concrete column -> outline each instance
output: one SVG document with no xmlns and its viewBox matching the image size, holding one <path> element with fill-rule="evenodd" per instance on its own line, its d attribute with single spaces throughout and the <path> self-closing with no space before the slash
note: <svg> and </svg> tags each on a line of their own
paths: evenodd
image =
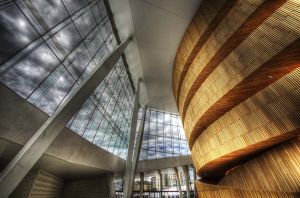
<svg viewBox="0 0 300 198">
<path fill-rule="evenodd" d="M 182 191 L 181 186 L 180 179 L 178 171 L 178 168 L 176 167 L 172 168 L 174 169 L 176 181 L 177 181 L 177 188 L 179 193 L 179 197 L 182 198 L 183 196 L 182 195 Z"/>
<path fill-rule="evenodd" d="M 114 179 L 113 173 L 108 173 L 107 175 L 107 179 L 108 183 L 109 191 L 110 198 L 115 198 L 116 196 L 115 190 Z"/>
<path fill-rule="evenodd" d="M 132 115 L 131 124 L 130 134 L 129 141 L 127 156 L 125 174 L 124 181 L 124 185 L 123 194 L 124 198 L 126 198 L 128 197 L 128 193 L 129 185 L 131 181 L 131 171 L 133 156 L 133 152 L 135 139 L 136 135 L 137 121 L 138 117 L 139 105 L 140 85 L 141 80 L 139 79 L 137 83 L 137 87 L 135 95 L 135 100 L 134 107 Z"/>
<path fill-rule="evenodd" d="M 140 197 L 143 198 L 144 190 L 144 173 L 142 172 L 140 172 Z"/>
<path fill-rule="evenodd" d="M 198 194 L 196 188 L 196 183 L 197 177 L 195 167 L 193 167 L 193 173 L 194 179 L 193 177 L 194 183 L 194 197 L 198 197 Z"/>
<path fill-rule="evenodd" d="M 131 171 L 131 175 L 128 192 L 128 198 L 131 198 L 132 196 L 133 185 L 134 177 L 136 170 L 139 158 L 140 151 L 142 143 L 144 130 L 144 125 L 146 116 L 146 112 L 147 106 L 143 108 L 143 113 L 139 128 L 136 139 L 133 154 L 133 159 Z"/>
<path fill-rule="evenodd" d="M 159 179 L 160 183 L 160 189 L 158 190 L 162 191 L 163 189 L 163 180 L 161 170 L 158 170 Z"/>
<path fill-rule="evenodd" d="M 159 182 L 160 184 L 159 189 L 160 193 L 160 197 L 162 197 L 163 185 L 163 180 L 161 170 L 158 170 Z"/>
<path fill-rule="evenodd" d="M 190 198 L 190 181 L 189 170 L 189 166 L 185 166 L 183 167 L 186 183 L 186 185 L 187 197 Z"/>
<path fill-rule="evenodd" d="M 29 171 L 42 155 L 48 147 L 65 127 L 69 121 L 97 87 L 105 78 L 119 59 L 131 39 L 128 39 L 123 42 L 112 52 L 105 58 L 103 62 L 94 69 L 85 81 L 80 84 L 70 95 L 70 96 L 53 114 L 30 139 L 0 174 L 0 197 L 8 197 Z"/>
</svg>

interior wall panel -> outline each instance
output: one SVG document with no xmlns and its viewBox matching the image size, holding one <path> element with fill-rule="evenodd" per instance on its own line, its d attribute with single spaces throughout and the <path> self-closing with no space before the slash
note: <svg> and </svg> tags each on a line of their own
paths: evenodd
<svg viewBox="0 0 300 198">
<path fill-rule="evenodd" d="M 300 119 L 299 115 L 300 99 L 300 68 L 300 0 L 251 0 L 224 1 L 218 6 L 208 0 L 202 3 L 183 38 L 177 53 L 173 69 L 173 89 L 174 95 L 192 153 L 192 157 L 196 171 L 201 180 L 197 184 L 197 189 L 199 196 L 206 197 L 299 197 L 299 185 L 300 181 L 299 160 L 300 153 L 299 148 Z"/>
<path fill-rule="evenodd" d="M 227 1 L 223 0 L 218 0 L 216 1 L 204 1 L 189 26 L 181 42 L 175 59 L 175 63 L 173 71 L 173 89 L 174 95 L 176 100 L 178 100 L 178 94 L 181 87 L 182 82 L 187 71 L 191 63 L 195 57 L 197 53 L 202 47 L 213 32 L 213 31 L 220 22 L 224 16 L 228 13 L 238 0 Z"/>
<path fill-rule="evenodd" d="M 239 103 L 242 98 L 246 99 L 253 94 L 291 71 L 299 66 L 300 62 L 299 53 L 300 39 L 298 39 L 300 32 L 300 25 L 296 21 L 300 21 L 300 17 L 294 18 L 286 17 L 297 13 L 293 10 L 288 14 L 283 14 L 291 5 L 290 1 L 283 6 L 266 21 L 230 54 L 208 77 L 197 91 L 190 102 L 187 115 L 184 120 L 184 126 L 191 143 L 192 144 L 201 129 L 201 125 L 207 125 L 215 120 L 201 121 L 209 116 L 204 114 L 211 110 L 215 114 L 208 117 L 216 118 L 223 114 L 217 112 L 225 112 Z M 286 56 L 290 56 L 288 61 Z"/>
<path fill-rule="evenodd" d="M 300 155 L 295 155 L 296 153 L 300 153 L 300 136 L 279 146 L 274 148 L 267 152 L 262 154 L 237 168 L 227 174 L 218 184 L 224 186 L 229 186 L 237 188 L 250 188 L 258 190 L 262 189 L 270 191 L 291 192 L 299 192 L 300 197 L 300 166 Z"/>
<path fill-rule="evenodd" d="M 183 81 L 178 104 L 179 111 L 184 121 L 187 108 L 192 98 L 197 90 L 216 67 L 242 42 L 256 29 L 286 1 L 282 0 L 276 1 L 253 1 L 241 0 L 231 10 L 218 26 L 202 48 L 198 53 L 185 77 Z"/>
<path fill-rule="evenodd" d="M 61 196 L 61 192 L 63 187 L 63 180 L 43 170 L 31 170 L 26 176 L 10 196 L 12 198 L 42 198 L 40 197 L 47 198 L 58 198 Z"/>
<path fill-rule="evenodd" d="M 280 143 L 297 135 L 300 134 L 300 118 L 299 113 L 300 109 L 300 67 L 274 83 L 268 87 L 254 95 L 232 109 L 209 126 L 197 139 L 193 147 L 192 152 L 195 166 L 199 173 L 206 173 L 210 171 L 214 172 L 216 167 L 224 166 L 227 162 L 240 157 L 274 145 Z"/>
</svg>

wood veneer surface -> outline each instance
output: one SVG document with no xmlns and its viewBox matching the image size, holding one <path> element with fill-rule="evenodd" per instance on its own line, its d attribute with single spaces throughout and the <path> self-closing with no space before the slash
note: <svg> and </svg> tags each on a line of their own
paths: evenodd
<svg viewBox="0 0 300 198">
<path fill-rule="evenodd" d="M 300 137 L 291 140 L 272 149 L 267 152 L 260 155 L 240 166 L 235 169 L 229 173 L 218 183 L 219 185 L 228 186 L 236 188 L 249 188 L 258 190 L 262 189 L 270 191 L 293 192 L 298 192 L 300 197 Z"/>
<path fill-rule="evenodd" d="M 216 1 L 204 1 L 194 17 L 185 34 L 182 40 L 176 56 L 175 62 L 173 70 L 173 90 L 176 101 L 178 101 L 179 94 L 183 80 L 192 62 L 197 54 L 203 46 L 207 40 L 214 31 L 221 21 L 228 13 L 236 3 L 237 0 L 220 0 Z"/>
<path fill-rule="evenodd" d="M 247 198 L 297 198 L 300 196 L 296 193 L 281 192 L 275 191 L 257 190 L 253 190 L 245 188 L 232 188 L 224 186 L 216 185 L 212 185 L 200 182 L 201 181 L 196 181 L 196 189 L 199 197 L 204 198 L 236 198 L 240 197 Z"/>
<path fill-rule="evenodd" d="M 300 155 L 299 150 L 290 153 L 289 148 L 285 147 L 280 151 L 272 154 L 272 159 L 263 152 L 269 153 L 268 149 L 280 149 L 282 143 L 298 136 L 300 132 L 300 118 L 299 114 L 300 100 L 300 33 L 300 0 L 251 0 L 221 1 L 216 5 L 206 0 L 195 15 L 182 41 L 177 53 L 173 71 L 173 91 L 189 144 L 192 151 L 192 156 L 197 173 L 206 181 L 212 181 L 225 175 L 220 184 L 228 187 L 215 186 L 209 189 L 205 187 L 203 182 L 199 194 L 208 197 L 298 197 L 299 169 L 291 166 L 300 162 L 296 159 L 290 160 L 291 156 Z M 270 168 L 266 173 L 272 183 L 268 184 L 266 178 L 259 178 L 265 168 Z M 286 179 L 281 175 L 271 175 L 280 171 L 280 166 L 286 174 Z M 276 165 L 272 162 L 284 161 L 286 157 L 286 164 Z M 251 171 L 256 175 L 251 177 Z M 253 158 L 249 163 L 244 162 Z M 255 180 L 259 181 L 254 185 Z"/>
<path fill-rule="evenodd" d="M 210 173 L 210 175 L 219 174 L 223 174 L 238 162 L 240 158 L 269 147 L 291 138 L 300 133 L 300 117 L 299 113 L 300 109 L 300 67 L 246 100 L 225 114 L 208 127 L 197 139 L 192 150 L 192 155 L 195 167 L 199 174 Z M 218 169 L 221 173 L 215 170 Z M 235 163 L 230 164 L 231 161 Z"/>
<path fill-rule="evenodd" d="M 200 49 L 199 55 L 199 59 L 195 59 L 188 72 L 183 82 L 179 98 L 179 111 L 183 120 L 185 119 L 185 114 L 191 100 L 195 93 L 205 80 L 218 65 L 242 42 L 280 7 L 287 1 L 285 0 L 263 1 L 254 1 L 248 2 L 244 0 L 241 2 L 243 6 L 236 5 L 227 16 L 234 22 L 234 26 L 228 26 L 225 18 L 212 35 L 205 45 L 207 49 L 212 48 L 212 50 L 202 52 Z M 222 39 L 213 39 L 216 34 L 220 34 L 216 38 L 221 35 Z"/>
</svg>

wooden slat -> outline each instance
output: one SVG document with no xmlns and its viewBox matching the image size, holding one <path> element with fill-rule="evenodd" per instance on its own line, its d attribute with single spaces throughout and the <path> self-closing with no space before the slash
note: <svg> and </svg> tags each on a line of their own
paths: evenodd
<svg viewBox="0 0 300 198">
<path fill-rule="evenodd" d="M 253 189 L 258 190 L 262 189 L 270 191 L 293 192 L 298 192 L 300 196 L 300 176 L 299 178 L 300 172 L 299 166 L 300 164 L 300 136 L 279 146 L 272 149 L 267 152 L 260 155 L 240 166 L 230 172 L 218 183 L 219 185 L 228 186 L 236 188 L 249 188 Z"/>
<path fill-rule="evenodd" d="M 196 42 L 191 45 L 185 44 L 189 46 L 180 46 L 181 49 L 177 52 L 178 57 L 176 60 L 174 67 L 174 72 L 173 79 L 174 95 L 177 102 L 183 80 L 191 64 L 197 54 L 201 49 L 211 35 L 222 20 L 224 18 L 237 2 L 237 0 L 228 0 L 224 3 L 224 1 L 217 2 L 217 7 L 212 2 L 207 0 L 202 5 L 198 11 L 199 14 L 195 16 L 187 31 L 188 33 L 190 29 L 199 29 L 203 31 L 204 28 L 202 24 L 197 23 L 196 21 L 199 21 L 199 17 L 202 17 L 201 21 L 206 25 L 207 21 L 212 20 L 207 26 L 205 31 L 203 33 L 201 32 L 198 33 L 197 38 L 195 38 Z M 213 12 L 209 13 L 208 17 L 202 16 L 201 14 L 207 6 L 214 7 Z M 189 34 L 185 34 L 184 39 L 183 37 L 182 43 L 189 38 Z M 220 9 L 214 17 L 214 13 L 218 10 L 218 6 L 224 4 Z M 182 56 L 182 51 L 184 50 L 189 52 Z M 178 63 L 179 59 L 183 59 L 181 63 Z"/>
<path fill-rule="evenodd" d="M 214 185 L 208 184 L 198 181 L 195 182 L 196 186 L 196 190 L 198 194 L 199 197 L 204 198 L 235 198 L 239 197 L 252 198 L 295 198 L 299 197 L 299 194 L 295 193 L 282 192 L 278 191 L 268 191 L 263 189 L 261 190 L 256 190 L 245 188 L 234 188 L 226 186 L 218 185 Z"/>
<path fill-rule="evenodd" d="M 195 169 L 203 182 L 213 183 L 219 185 L 209 185 L 205 183 L 197 183 L 199 197 L 300 197 L 300 149 L 299 145 L 300 137 L 300 67 L 300 2 L 293 0 L 238 0 L 225 3 L 213 10 L 207 1 L 195 16 L 185 35 L 177 53 L 173 73 L 173 91 L 192 154 Z M 200 31 L 195 23 L 196 19 L 204 26 Z"/>
<path fill-rule="evenodd" d="M 203 2 L 193 18 L 186 31 L 183 37 L 177 52 L 173 69 L 173 92 L 176 100 L 177 96 L 177 91 L 179 84 L 179 79 L 183 70 L 186 66 L 187 62 L 192 61 L 194 54 L 198 52 L 197 48 L 197 44 L 200 38 L 206 30 L 209 25 L 216 15 L 217 15 L 218 11 L 227 0 L 219 0 L 213 1 L 205 0 Z"/>
<path fill-rule="evenodd" d="M 300 67 L 292 72 L 235 107 L 217 120 L 204 131 L 197 139 L 193 147 L 192 152 L 193 161 L 198 174 L 208 174 L 212 177 L 221 177 L 229 170 L 251 155 L 294 137 L 296 135 L 300 134 L 300 118 L 299 113 L 300 109 Z"/>
<path fill-rule="evenodd" d="M 296 16 L 297 9 L 299 5 L 293 6 L 293 1 L 288 1 L 270 17 L 226 58 L 212 73 L 205 81 L 195 94 L 189 105 L 184 123 L 185 131 L 188 138 L 194 133 L 189 145 L 192 145 L 194 140 L 202 131 L 201 127 L 207 127 L 213 121 L 239 103 L 253 94 L 299 66 L 297 62 L 299 59 L 299 45 L 300 23 L 295 22 L 300 20 L 300 16 Z M 286 55 L 290 56 L 292 63 L 288 60 Z M 290 69 L 288 66 L 289 64 L 294 64 Z"/>
<path fill-rule="evenodd" d="M 216 101 L 212 105 L 207 108 L 202 108 L 207 110 L 202 114 L 198 113 L 199 117 L 195 116 L 193 120 L 199 119 L 194 123 L 189 122 L 187 125 L 185 122 L 185 126 L 192 126 L 192 130 L 187 130 L 187 132 L 190 132 L 189 137 L 189 143 L 190 147 L 192 147 L 197 138 L 207 126 L 208 126 L 221 116 L 238 104 L 257 92 L 289 73 L 300 66 L 300 38 L 292 44 L 283 50 L 269 61 L 265 63 L 254 72 L 247 77 L 241 80 L 241 82 L 239 83 L 218 99 L 212 99 L 212 101 Z M 195 108 L 191 109 L 195 111 Z"/>
<path fill-rule="evenodd" d="M 207 59 L 205 62 L 195 59 L 194 61 L 196 65 L 203 65 L 199 67 L 194 66 L 190 69 L 185 77 L 182 85 L 184 90 L 180 92 L 179 101 L 179 111 L 181 116 L 184 121 L 185 117 L 185 114 L 191 100 L 199 88 L 205 80 L 220 63 L 241 43 L 255 30 L 266 20 L 279 8 L 287 1 L 285 0 L 274 0 L 272 1 L 265 1 L 261 4 L 258 2 L 256 2 L 257 7 L 253 7 L 255 11 L 251 12 L 251 9 L 246 9 L 244 16 L 239 16 L 241 24 L 236 31 L 230 29 L 226 29 L 229 27 L 224 27 L 230 37 L 225 39 L 227 41 L 210 41 L 213 42 L 218 42 L 222 45 L 218 48 L 215 48 L 214 52 L 212 57 Z M 246 19 L 242 19 L 248 14 L 250 15 Z M 236 12 L 241 11 L 243 7 L 236 11 Z M 215 45 L 213 43 L 210 45 Z M 245 0 L 242 2 L 246 2 Z"/>
</svg>

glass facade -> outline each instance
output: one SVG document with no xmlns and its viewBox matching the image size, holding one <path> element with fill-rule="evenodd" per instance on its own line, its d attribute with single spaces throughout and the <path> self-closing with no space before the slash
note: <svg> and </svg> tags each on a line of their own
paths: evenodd
<svg viewBox="0 0 300 198">
<path fill-rule="evenodd" d="M 166 112 L 159 111 L 154 109 L 146 109 L 146 116 L 143 141 L 140 154 L 140 160 L 146 160 L 162 158 L 173 157 L 185 155 L 190 155 L 190 151 L 188 147 L 184 131 L 181 122 L 180 118 L 178 115 Z M 140 121 L 142 116 L 142 111 L 140 109 L 138 117 Z"/>
<path fill-rule="evenodd" d="M 153 171 L 144 173 L 144 179 L 143 183 L 144 195 L 146 197 L 152 198 L 167 197 L 179 197 L 177 182 L 175 175 L 174 168 L 169 168 L 167 169 L 160 169 L 161 177 L 162 177 L 160 182 L 160 176 L 158 171 Z M 122 175 L 115 175 L 114 180 L 116 195 L 116 197 L 123 197 L 123 187 L 124 183 Z M 183 167 L 178 167 L 178 171 L 183 197 L 186 197 L 187 190 L 186 179 L 184 172 Z M 142 187 L 139 173 L 135 175 L 133 190 L 133 197 L 140 197 L 140 190 Z M 194 168 L 189 166 L 188 168 L 189 176 L 189 188 L 191 195 L 190 197 L 195 197 L 194 189 L 195 191 L 194 180 L 195 180 L 193 172 Z"/>
<path fill-rule="evenodd" d="M 99 85 L 95 91 L 67 125 L 70 129 L 91 142 L 112 153 L 119 156 L 126 160 L 129 138 L 129 133 L 134 99 L 134 95 L 131 88 L 125 69 L 123 62 L 120 60 L 103 82 Z"/>
<path fill-rule="evenodd" d="M 80 84 L 88 75 L 117 45 L 103 0 L 20 0 L 18 1 L 5 1 L 0 4 L 0 82 L 12 90 L 45 113 L 51 115 L 68 96 L 70 92 Z M 125 68 L 121 58 L 112 71 L 89 98 L 67 126 L 75 132 L 97 145 L 125 159 L 127 154 L 128 139 L 134 96 Z"/>
</svg>

